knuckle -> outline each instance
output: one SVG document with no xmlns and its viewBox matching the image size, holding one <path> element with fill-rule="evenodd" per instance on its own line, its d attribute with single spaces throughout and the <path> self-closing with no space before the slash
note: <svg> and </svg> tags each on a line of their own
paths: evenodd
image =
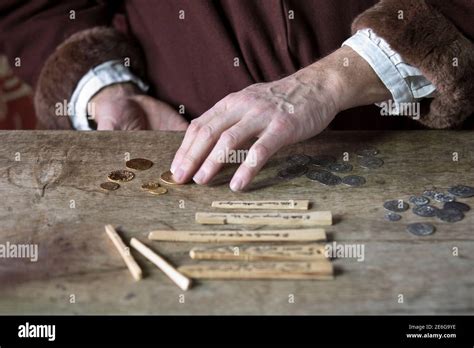
<svg viewBox="0 0 474 348">
<path fill-rule="evenodd" d="M 254 156 L 255 158 L 253 159 L 255 163 L 262 164 L 266 161 L 266 159 L 270 157 L 271 153 L 270 149 L 265 145 L 261 143 L 257 143 L 254 147 Z"/>
<path fill-rule="evenodd" d="M 214 131 L 212 127 L 208 124 L 201 127 L 198 132 L 198 137 L 202 139 L 206 139 L 211 138 L 214 136 Z"/>
<path fill-rule="evenodd" d="M 225 130 L 221 135 L 220 139 L 224 146 L 225 145 L 226 147 L 230 147 L 232 148 L 237 146 L 238 144 L 238 137 L 235 131 L 229 130 Z"/>
<path fill-rule="evenodd" d="M 200 121 L 197 119 L 193 119 L 190 123 L 190 124 L 188 128 L 187 132 L 189 132 L 189 134 L 195 134 L 199 131 L 201 127 L 200 125 Z"/>
<path fill-rule="evenodd" d="M 184 162 L 193 163 L 195 160 L 194 156 L 188 152 L 189 153 L 187 153 L 183 156 L 183 160 Z"/>
<path fill-rule="evenodd" d="M 278 116 L 271 122 L 269 130 L 273 133 L 280 134 L 287 134 L 292 132 L 296 129 L 293 123 L 289 118 L 280 116 Z"/>
</svg>

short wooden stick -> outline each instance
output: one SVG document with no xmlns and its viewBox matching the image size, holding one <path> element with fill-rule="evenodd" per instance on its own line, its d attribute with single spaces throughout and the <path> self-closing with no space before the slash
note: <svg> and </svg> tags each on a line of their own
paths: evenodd
<svg viewBox="0 0 474 348">
<path fill-rule="evenodd" d="M 113 243 L 124 261 L 133 277 L 137 281 L 142 279 L 142 270 L 133 257 L 130 252 L 130 250 L 124 243 L 113 226 L 111 225 L 106 225 L 105 228 L 106 233 Z"/>
<path fill-rule="evenodd" d="M 191 284 L 191 280 L 182 274 L 171 265 L 159 255 L 135 238 L 132 238 L 130 244 L 145 257 L 162 271 L 180 288 L 185 291 L 188 290 Z"/>
</svg>

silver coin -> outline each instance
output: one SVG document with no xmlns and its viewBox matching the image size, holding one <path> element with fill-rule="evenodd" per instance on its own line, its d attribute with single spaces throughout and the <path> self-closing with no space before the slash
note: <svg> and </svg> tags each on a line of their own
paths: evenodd
<svg viewBox="0 0 474 348">
<path fill-rule="evenodd" d="M 402 200 L 389 200 L 391 201 L 386 201 L 383 205 L 385 209 L 394 212 L 403 212 L 409 209 L 409 204 L 405 202 Z"/>
<path fill-rule="evenodd" d="M 452 223 L 462 220 L 464 218 L 464 214 L 462 211 L 455 209 L 438 209 L 436 212 L 436 217 L 443 221 L 447 222 Z"/>
<path fill-rule="evenodd" d="M 414 223 L 407 225 L 407 231 L 416 236 L 425 236 L 433 234 L 435 232 L 435 228 L 432 224 L 426 223 Z"/>
<path fill-rule="evenodd" d="M 369 169 L 375 169 L 381 167 L 384 163 L 385 162 L 381 159 L 376 157 L 369 156 L 365 156 L 367 157 L 359 157 L 358 162 L 361 167 Z"/>
<path fill-rule="evenodd" d="M 420 206 L 416 206 L 412 209 L 413 213 L 419 216 L 424 217 L 432 217 L 436 215 L 436 211 L 439 210 L 438 208 L 431 205 L 424 205 Z"/>
<path fill-rule="evenodd" d="M 443 208 L 444 209 L 455 209 L 464 212 L 466 212 L 470 210 L 470 206 L 464 203 L 453 201 L 451 202 L 445 202 Z"/>
<path fill-rule="evenodd" d="M 459 197 L 466 198 L 474 196 L 474 187 L 472 187 L 464 185 L 455 185 L 457 186 L 450 187 L 448 190 L 448 192 L 454 195 Z"/>
<path fill-rule="evenodd" d="M 392 212 L 389 212 L 385 214 L 385 218 L 386 220 L 394 222 L 395 221 L 399 221 L 402 217 L 402 216 L 396 213 Z"/>
<path fill-rule="evenodd" d="M 450 194 L 446 194 L 442 192 L 437 192 L 439 193 L 435 193 L 434 197 L 433 197 L 436 201 L 444 203 L 445 202 L 451 202 L 455 200 L 455 198 L 454 196 Z"/>
<path fill-rule="evenodd" d="M 434 198 L 434 195 L 439 192 L 432 190 L 426 190 L 423 192 L 423 196 L 431 198 Z"/>
<path fill-rule="evenodd" d="M 303 154 L 296 154 L 292 155 L 287 158 L 287 162 L 291 165 L 300 165 L 304 166 L 308 165 L 311 161 L 311 157 L 308 156 Z"/>
<path fill-rule="evenodd" d="M 356 154 L 360 157 L 366 157 L 375 156 L 379 153 L 378 149 L 374 148 L 365 148 L 367 149 L 362 149 L 357 151 Z"/>
<path fill-rule="evenodd" d="M 352 171 L 353 167 L 351 164 L 347 163 L 332 163 L 327 166 L 327 169 L 331 171 L 340 173 L 344 173 Z"/>
<path fill-rule="evenodd" d="M 287 180 L 296 178 L 301 176 L 305 174 L 308 170 L 307 166 L 295 165 L 294 166 L 290 166 L 279 171 L 278 176 L 283 179 L 287 179 Z"/>
<path fill-rule="evenodd" d="M 429 198 L 422 196 L 411 196 L 409 200 L 409 201 L 417 206 L 425 205 L 429 203 L 430 202 Z"/>
<path fill-rule="evenodd" d="M 311 180 L 316 181 L 317 181 L 321 174 L 321 172 L 324 172 L 328 174 L 329 174 L 333 175 L 325 170 L 321 169 L 309 169 L 307 173 L 306 172 L 306 177 Z"/>
<path fill-rule="evenodd" d="M 341 178 L 329 172 L 325 171 L 315 171 L 313 175 L 312 176 L 312 180 L 318 181 L 319 182 L 324 185 L 330 186 L 334 186 L 339 184 L 342 182 Z"/>
<path fill-rule="evenodd" d="M 346 185 L 354 187 L 358 187 L 363 185 L 366 183 L 366 179 L 363 177 L 354 175 L 350 175 L 343 178 L 342 179 L 342 183 Z"/>
<path fill-rule="evenodd" d="M 336 158 L 334 156 L 326 155 L 318 155 L 316 156 L 312 156 L 311 162 L 313 165 L 322 166 L 324 167 L 330 165 L 328 164 L 334 163 L 336 162 Z"/>
</svg>

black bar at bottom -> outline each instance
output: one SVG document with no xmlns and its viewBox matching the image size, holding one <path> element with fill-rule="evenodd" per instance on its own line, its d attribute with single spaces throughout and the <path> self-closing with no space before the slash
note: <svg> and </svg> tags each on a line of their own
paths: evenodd
<svg viewBox="0 0 474 348">
<path fill-rule="evenodd" d="M 0 348 L 6 348 L 16 346 L 47 346 L 76 344 L 125 345 L 136 347 L 147 344 L 159 345 L 166 344 L 215 344 L 219 345 L 234 344 L 255 344 L 259 345 L 276 344 L 291 346 L 306 344 L 313 346 L 322 344 L 329 345 L 339 344 L 344 345 L 368 344 L 387 345 L 433 346 L 442 345 L 451 347 L 458 346 L 474 347 L 474 316 L 278 316 L 0 316 Z M 54 340 L 52 340 L 52 326 L 44 325 L 54 325 Z M 40 335 L 44 337 L 30 337 Z"/>
</svg>

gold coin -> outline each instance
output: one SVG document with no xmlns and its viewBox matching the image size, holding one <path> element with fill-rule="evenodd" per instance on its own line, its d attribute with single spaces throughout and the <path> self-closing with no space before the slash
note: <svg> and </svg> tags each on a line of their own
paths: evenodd
<svg viewBox="0 0 474 348">
<path fill-rule="evenodd" d="M 146 159 L 140 158 L 135 158 L 126 162 L 126 167 L 130 169 L 139 170 L 146 170 L 152 167 L 153 163 L 152 161 Z"/>
<path fill-rule="evenodd" d="M 166 188 L 162 187 L 158 187 L 158 188 L 153 190 L 149 190 L 148 192 L 154 195 L 160 195 L 165 194 L 169 191 Z"/>
<path fill-rule="evenodd" d="M 161 180 L 165 183 L 171 185 L 181 185 L 174 181 L 171 171 L 167 171 L 163 173 L 162 173 L 160 177 Z"/>
<path fill-rule="evenodd" d="M 127 182 L 132 180 L 135 176 L 136 175 L 132 172 L 127 170 L 117 170 L 110 173 L 109 172 L 108 178 L 110 181 L 117 182 Z"/>
<path fill-rule="evenodd" d="M 142 184 L 141 188 L 148 191 L 155 190 L 161 187 L 161 185 L 159 183 L 155 182 L 147 182 Z"/>
<path fill-rule="evenodd" d="M 101 183 L 100 186 L 101 188 L 108 191 L 112 191 L 116 190 L 121 186 L 118 183 L 114 182 L 103 182 L 105 183 Z"/>
</svg>

